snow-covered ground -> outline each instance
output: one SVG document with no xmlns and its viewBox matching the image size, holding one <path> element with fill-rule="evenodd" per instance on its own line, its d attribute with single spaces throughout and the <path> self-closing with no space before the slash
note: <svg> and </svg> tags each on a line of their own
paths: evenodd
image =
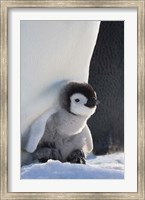
<svg viewBox="0 0 145 200">
<path fill-rule="evenodd" d="M 101 156 L 95 156 L 91 154 L 87 157 L 87 160 L 86 165 L 78 164 L 62 163 L 58 161 L 50 160 L 46 163 L 38 164 L 33 164 L 25 166 L 22 167 L 21 172 L 21 179 L 123 179 L 124 177 L 124 153 L 115 153 L 113 154 Z"/>
</svg>

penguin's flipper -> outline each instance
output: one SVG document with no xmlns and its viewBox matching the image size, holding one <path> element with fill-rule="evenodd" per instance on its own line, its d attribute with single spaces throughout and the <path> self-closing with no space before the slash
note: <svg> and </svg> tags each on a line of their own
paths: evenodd
<svg viewBox="0 0 145 200">
<path fill-rule="evenodd" d="M 27 136 L 28 134 L 27 142 L 24 148 L 27 152 L 32 153 L 36 150 L 38 144 L 44 133 L 45 129 L 46 122 L 50 120 L 51 122 L 51 116 L 58 110 L 56 109 L 51 109 L 49 110 L 44 113 L 33 122 L 30 127 L 28 131 L 28 132 Z"/>
</svg>

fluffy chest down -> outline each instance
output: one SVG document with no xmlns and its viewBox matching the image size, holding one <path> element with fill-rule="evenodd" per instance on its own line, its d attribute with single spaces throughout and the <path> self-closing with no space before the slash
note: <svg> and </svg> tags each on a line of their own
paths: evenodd
<svg viewBox="0 0 145 200">
<path fill-rule="evenodd" d="M 63 137 L 73 136 L 74 135 L 80 132 L 81 132 L 84 127 L 86 123 L 87 119 L 86 117 L 78 116 L 65 111 L 66 110 L 61 110 L 55 115 L 54 116 L 54 123 L 55 121 L 54 125 L 57 125 L 54 127 L 57 127 L 58 134 L 59 134 Z"/>
<path fill-rule="evenodd" d="M 45 129 L 43 136 L 40 141 L 39 144 L 46 143 L 53 143 L 58 146 L 62 146 L 66 143 L 70 141 L 75 135 L 81 132 L 85 125 L 87 119 L 83 117 L 76 116 L 72 114 L 62 110 L 60 110 L 60 111 L 56 113 L 47 121 Z"/>
</svg>

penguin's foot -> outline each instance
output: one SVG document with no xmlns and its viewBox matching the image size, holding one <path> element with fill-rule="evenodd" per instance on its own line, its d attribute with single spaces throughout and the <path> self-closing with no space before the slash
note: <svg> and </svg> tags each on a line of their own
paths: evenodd
<svg viewBox="0 0 145 200">
<path fill-rule="evenodd" d="M 42 163 L 44 163 L 48 161 L 50 159 L 54 160 L 58 160 L 62 161 L 62 157 L 60 151 L 58 149 L 54 148 L 43 147 L 38 149 L 33 153 L 33 160 L 37 160 Z"/>
<path fill-rule="evenodd" d="M 77 150 L 72 151 L 71 153 L 67 158 L 67 162 L 74 163 L 82 164 L 86 164 L 85 157 L 85 156 L 82 150 L 77 149 Z"/>
</svg>

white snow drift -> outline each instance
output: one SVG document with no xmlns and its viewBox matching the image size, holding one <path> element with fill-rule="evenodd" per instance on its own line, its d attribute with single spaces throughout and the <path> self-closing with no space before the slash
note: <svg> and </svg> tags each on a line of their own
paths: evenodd
<svg viewBox="0 0 145 200">
<path fill-rule="evenodd" d="M 116 154 L 101 156 L 97 156 L 89 155 L 87 159 L 87 163 L 86 165 L 78 164 L 62 163 L 58 161 L 50 160 L 46 163 L 38 164 L 34 164 L 23 166 L 21 170 L 21 179 L 123 179 L 124 177 L 124 153 L 114 153 Z"/>
</svg>

